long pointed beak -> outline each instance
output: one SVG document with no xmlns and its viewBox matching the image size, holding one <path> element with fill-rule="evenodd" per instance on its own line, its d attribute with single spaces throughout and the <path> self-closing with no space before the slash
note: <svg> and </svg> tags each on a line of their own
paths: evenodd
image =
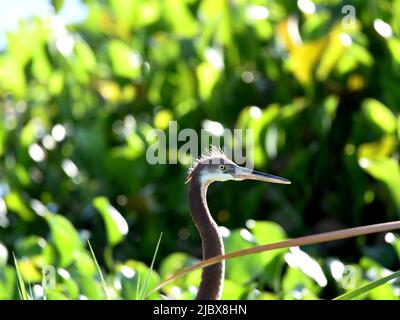
<svg viewBox="0 0 400 320">
<path fill-rule="evenodd" d="M 244 180 L 246 179 L 262 181 L 271 183 L 282 184 L 291 184 L 291 181 L 281 177 L 273 175 L 260 172 L 243 167 L 235 167 L 235 171 L 233 174 L 234 178 L 238 179 L 239 180 Z"/>
</svg>

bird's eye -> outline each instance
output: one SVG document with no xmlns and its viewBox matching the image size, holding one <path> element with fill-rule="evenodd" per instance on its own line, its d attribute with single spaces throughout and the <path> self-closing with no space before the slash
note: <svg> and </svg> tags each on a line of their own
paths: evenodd
<svg viewBox="0 0 400 320">
<path fill-rule="evenodd" d="M 221 164 L 220 166 L 219 164 L 219 169 L 220 171 L 224 171 L 225 170 L 225 166 Z"/>
</svg>

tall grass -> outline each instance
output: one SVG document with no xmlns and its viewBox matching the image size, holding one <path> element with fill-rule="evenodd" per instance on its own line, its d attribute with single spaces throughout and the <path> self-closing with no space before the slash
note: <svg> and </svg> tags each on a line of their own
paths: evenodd
<svg viewBox="0 0 400 320">
<path fill-rule="evenodd" d="M 163 233 L 161 231 L 155 250 L 150 267 L 150 268 L 147 273 L 142 289 L 140 290 L 139 299 L 140 300 L 146 299 L 145 298 L 147 294 L 148 285 L 150 277 L 150 275 L 154 267 L 155 258 L 156 258 L 160 244 L 162 237 Z M 140 287 L 139 284 L 138 284 L 138 291 Z M 138 278 L 138 282 L 139 283 L 140 278 Z"/>
<path fill-rule="evenodd" d="M 89 240 L 87 240 L 88 245 L 93 259 L 95 263 L 97 270 L 100 276 L 101 282 L 101 284 L 105 293 L 107 300 L 111 300 L 110 299 L 109 291 L 104 278 L 102 272 L 92 248 Z"/>
<path fill-rule="evenodd" d="M 17 275 L 18 285 L 18 290 L 20 297 L 21 300 L 29 300 L 29 296 L 26 290 L 25 284 L 21 273 L 20 271 L 18 262 L 15 256 L 14 251 L 13 253 L 13 257 L 16 271 Z"/>
</svg>

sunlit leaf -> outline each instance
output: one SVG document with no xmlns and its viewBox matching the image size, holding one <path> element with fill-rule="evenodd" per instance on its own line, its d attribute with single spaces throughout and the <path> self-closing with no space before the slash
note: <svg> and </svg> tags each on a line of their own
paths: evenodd
<svg viewBox="0 0 400 320">
<path fill-rule="evenodd" d="M 116 82 L 110 81 L 100 81 L 98 84 L 98 90 L 102 97 L 107 100 L 113 103 L 117 103 L 120 98 L 121 92 L 120 88 Z"/>
<path fill-rule="evenodd" d="M 199 28 L 198 24 L 195 18 L 190 9 L 185 1 L 165 0 L 163 7 L 163 11 L 164 17 L 171 25 L 173 29 L 174 34 L 186 37 L 190 37 L 195 35 Z M 175 19 L 178 15 L 179 19 Z"/>
<path fill-rule="evenodd" d="M 369 51 L 363 46 L 357 43 L 353 42 L 351 46 L 347 47 L 345 52 L 337 62 L 336 69 L 339 74 L 343 75 L 349 73 L 355 69 L 360 66 L 365 66 L 369 67 L 373 65 L 374 61 L 373 57 Z"/>
<path fill-rule="evenodd" d="M 46 245 L 46 240 L 40 237 L 34 236 L 28 236 L 24 238 L 22 238 L 17 240 L 15 244 L 16 255 L 20 257 L 29 256 L 41 255 L 43 249 Z"/>
<path fill-rule="evenodd" d="M 13 92 L 16 96 L 21 97 L 25 96 L 26 88 L 26 81 L 24 73 L 22 67 L 14 58 L 6 56 L 0 56 L 0 92 L 9 91 Z"/>
<path fill-rule="evenodd" d="M 116 40 L 112 40 L 108 46 L 108 50 L 112 64 L 113 69 L 116 75 L 127 78 L 132 79 L 136 79 L 140 77 L 141 73 L 141 65 L 142 63 L 140 55 L 136 52 L 130 47 L 122 41 Z"/>
<path fill-rule="evenodd" d="M 320 55 L 326 44 L 327 40 L 326 38 L 324 38 L 312 42 L 308 42 L 293 48 L 291 55 L 291 67 L 295 76 L 303 85 L 309 85 L 313 77 L 313 71 Z"/>
<path fill-rule="evenodd" d="M 90 300 L 100 300 L 105 299 L 103 288 L 99 282 L 94 281 L 94 278 L 90 277 L 78 276 L 75 279 L 80 289 L 80 293 L 85 296 Z"/>
<path fill-rule="evenodd" d="M 199 82 L 199 87 L 200 95 L 203 99 L 207 100 L 210 96 L 215 85 L 218 80 L 219 76 L 219 71 L 214 67 L 208 63 L 204 62 L 197 67 L 197 75 Z"/>
<path fill-rule="evenodd" d="M 398 296 L 395 293 L 394 287 L 387 283 L 370 290 L 368 293 L 369 299 L 376 300 L 398 300 Z"/>
<path fill-rule="evenodd" d="M 260 255 L 248 255 L 250 256 L 241 257 L 234 260 L 230 260 L 226 261 L 226 275 L 229 279 L 233 280 L 239 284 L 244 284 L 255 278 L 260 275 L 264 267 L 265 267 L 264 260 Z M 225 248 L 226 252 L 248 248 L 255 246 L 256 242 L 255 239 L 251 233 L 245 229 L 240 230 L 236 230 L 231 232 L 229 236 L 225 237 L 224 239 Z"/>
<path fill-rule="evenodd" d="M 57 13 L 62 7 L 64 3 L 64 0 L 51 0 L 52 5 L 54 8 Z"/>
<path fill-rule="evenodd" d="M 227 278 L 224 282 L 221 300 L 240 300 L 242 295 L 245 291 L 245 287 L 242 286 Z"/>
<path fill-rule="evenodd" d="M 127 140 L 129 147 L 129 151 L 130 159 L 134 159 L 142 155 L 145 149 L 145 145 L 142 139 L 136 132 L 132 132 L 127 138 Z"/>
<path fill-rule="evenodd" d="M 309 85 L 313 77 L 314 69 L 320 57 L 322 52 L 329 40 L 328 35 L 317 40 L 302 43 L 298 30 L 297 21 L 294 19 L 290 18 L 283 23 L 278 27 L 279 34 L 290 54 L 290 66 L 296 78 L 304 85 Z M 320 76 L 324 76 L 328 73 L 330 68 L 329 65 L 333 64 L 332 60 L 335 59 L 326 60 L 330 57 L 329 54 L 321 66 L 319 72 Z M 337 56 L 336 52 L 333 56 Z"/>
<path fill-rule="evenodd" d="M 117 279 L 121 284 L 122 296 L 127 299 L 140 299 L 140 292 L 150 269 L 144 263 L 132 260 L 127 260 L 124 264 L 120 264 L 116 266 L 117 274 Z M 148 291 L 155 287 L 155 286 L 160 280 L 158 273 L 152 270 L 149 277 L 148 284 Z M 153 294 L 149 296 L 149 299 L 157 299 L 159 294 Z"/>
<path fill-rule="evenodd" d="M 370 98 L 363 101 L 362 105 L 362 109 L 365 115 L 373 124 L 381 129 L 385 132 L 389 133 L 393 133 L 396 128 L 396 120 L 395 116 L 391 110 L 379 101 L 371 98 Z"/>
<path fill-rule="evenodd" d="M 390 135 L 386 135 L 379 141 L 368 143 L 361 144 L 358 149 L 358 157 L 360 158 L 375 159 L 384 158 L 389 156 L 393 153 L 397 146 L 397 142 L 394 136 Z"/>
<path fill-rule="evenodd" d="M 50 77 L 52 72 L 52 68 L 50 63 L 46 54 L 45 48 L 41 48 L 40 50 L 37 50 L 33 58 L 32 69 L 32 71 L 34 75 L 39 81 L 43 82 L 47 82 Z"/>
<path fill-rule="evenodd" d="M 15 269 L 14 269 L 10 266 L 4 266 L 0 267 L 0 300 L 8 300 L 12 299 L 17 296 L 14 294 L 17 290 L 17 279 Z"/>
<path fill-rule="evenodd" d="M 280 23 L 277 27 L 277 35 L 278 33 L 280 39 L 288 50 L 290 51 L 294 50 L 294 48 L 300 45 L 302 40 L 301 41 L 300 34 L 298 28 L 298 23 L 296 19 L 292 18 L 288 18 Z"/>
<path fill-rule="evenodd" d="M 155 115 L 154 122 L 155 127 L 163 130 L 167 128 L 168 128 L 169 122 L 173 119 L 173 115 L 172 114 L 169 110 L 164 109 L 162 110 L 161 110 Z"/>
<path fill-rule="evenodd" d="M 47 289 L 46 292 L 46 299 L 49 300 L 69 300 L 67 296 L 66 296 L 62 293 L 57 290 L 53 289 Z"/>
<path fill-rule="evenodd" d="M 22 259 L 20 260 L 19 261 L 19 268 L 24 280 L 28 283 L 38 282 L 42 280 L 42 275 L 40 269 L 37 269 L 31 259 Z"/>
<path fill-rule="evenodd" d="M 319 290 L 317 284 L 310 278 L 303 273 L 300 269 L 294 268 L 288 268 L 288 269 L 284 276 L 282 284 L 283 293 L 285 294 L 284 299 L 292 299 L 301 300 L 316 299 L 316 294 Z"/>
<path fill-rule="evenodd" d="M 123 216 L 111 205 L 106 197 L 98 197 L 93 200 L 93 204 L 95 208 L 99 211 L 103 218 L 106 228 L 107 236 L 109 244 L 113 246 L 117 244 L 122 241 L 124 237 L 129 231 L 128 225 Z"/>
<path fill-rule="evenodd" d="M 272 222 L 264 221 L 253 221 L 248 223 L 250 228 L 251 233 L 253 234 L 256 241 L 258 245 L 272 243 L 281 241 L 286 239 L 286 234 L 284 230 L 277 224 Z M 283 253 L 288 250 L 283 249 L 281 250 L 275 250 L 267 252 L 260 254 L 262 256 L 263 262 L 266 266 L 274 257 Z"/>
<path fill-rule="evenodd" d="M 185 253 L 176 252 L 167 256 L 162 261 L 159 270 L 161 278 L 164 279 L 181 270 L 192 265 L 198 261 Z M 186 275 L 182 278 L 178 279 L 172 283 L 167 285 L 163 287 L 163 290 L 169 295 L 177 299 L 183 299 L 182 294 L 192 286 L 198 287 L 200 280 L 201 270 L 197 270 L 193 272 Z M 195 297 L 192 293 L 191 298 Z M 176 288 L 180 288 L 179 292 Z"/>
<path fill-rule="evenodd" d="M 82 244 L 79 235 L 74 227 L 70 221 L 61 215 L 49 213 L 43 216 L 48 223 L 50 228 L 52 239 L 57 249 L 58 253 L 60 257 L 60 266 L 64 267 L 70 265 L 74 259 L 76 255 L 76 253 L 82 249 Z"/>
<path fill-rule="evenodd" d="M 274 123 L 280 115 L 280 106 L 276 104 L 272 104 L 263 109 L 253 106 L 242 109 L 237 121 L 237 126 L 240 128 L 253 130 L 254 134 L 254 148 L 253 153 L 248 156 L 254 156 L 254 162 L 255 166 L 263 166 L 267 160 L 267 156 L 265 152 L 264 130 L 267 128 L 273 128 Z"/>
<path fill-rule="evenodd" d="M 400 64 L 400 39 L 396 38 L 392 37 L 394 38 L 387 39 L 389 40 L 387 41 L 388 47 L 394 59 L 397 63 L 398 64 Z"/>
<path fill-rule="evenodd" d="M 359 165 L 374 178 L 384 183 L 391 193 L 392 196 L 397 208 L 400 208 L 400 167 L 398 162 L 394 159 L 389 158 L 373 159 L 363 158 L 359 158 Z"/>
<path fill-rule="evenodd" d="M 82 66 L 83 67 L 88 71 L 93 72 L 96 70 L 97 64 L 96 58 L 94 53 L 90 47 L 87 43 L 80 39 L 80 40 L 75 42 L 74 48 L 76 56 L 76 58 Z"/>
<path fill-rule="evenodd" d="M 159 4 L 155 1 L 132 1 L 116 0 L 112 0 L 111 3 L 114 10 L 118 18 L 119 23 L 127 34 L 129 28 L 133 26 L 137 28 L 143 27 L 156 21 L 159 17 L 161 8 Z"/>
<path fill-rule="evenodd" d="M 316 75 L 318 80 L 323 81 L 326 79 L 334 67 L 336 63 L 341 57 L 347 46 L 340 40 L 344 37 L 348 37 L 351 40 L 350 36 L 346 33 L 344 33 L 340 25 L 333 29 L 328 36 L 328 40 L 327 45 L 324 51 L 316 71 Z"/>
<path fill-rule="evenodd" d="M 309 255 L 298 247 L 290 248 L 290 252 L 285 254 L 285 260 L 291 268 L 297 268 L 303 272 L 306 275 L 312 279 L 321 287 L 325 287 L 327 284 L 327 280 L 323 271 L 321 267 L 316 260 Z"/>
<path fill-rule="evenodd" d="M 5 198 L 6 203 L 9 210 L 16 212 L 23 220 L 29 221 L 33 220 L 34 216 L 33 212 L 30 209 L 25 203 L 21 196 L 16 192 L 10 192 Z"/>
<path fill-rule="evenodd" d="M 73 278 L 68 278 L 70 279 L 63 279 L 63 283 L 66 289 L 64 290 L 68 292 L 68 298 L 71 300 L 75 300 L 79 299 L 79 287 L 77 283 Z"/>
<path fill-rule="evenodd" d="M 76 254 L 76 259 L 74 265 L 74 267 L 72 267 L 73 270 L 82 274 L 88 277 L 93 277 L 97 272 L 96 266 L 90 254 L 86 251 L 78 251 Z"/>
<path fill-rule="evenodd" d="M 20 139 L 22 147 L 27 147 L 34 143 L 36 139 L 36 135 L 37 133 L 41 128 L 40 122 L 37 118 L 33 118 L 25 125 L 21 131 Z"/>
</svg>

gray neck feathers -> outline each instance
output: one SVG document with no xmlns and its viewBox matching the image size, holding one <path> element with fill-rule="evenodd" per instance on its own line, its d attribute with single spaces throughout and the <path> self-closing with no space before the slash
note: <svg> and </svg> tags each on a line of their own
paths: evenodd
<svg viewBox="0 0 400 320">
<path fill-rule="evenodd" d="M 218 226 L 212 217 L 207 206 L 206 199 L 207 185 L 202 186 L 198 179 L 192 179 L 190 184 L 189 197 L 189 207 L 192 218 L 200 234 L 203 251 L 203 259 L 211 258 L 211 257 L 224 254 L 224 248 L 222 238 L 218 230 Z M 204 268 L 202 272 L 202 277 L 196 300 L 215 300 L 220 299 L 222 291 L 224 278 L 224 261 Z"/>
</svg>

